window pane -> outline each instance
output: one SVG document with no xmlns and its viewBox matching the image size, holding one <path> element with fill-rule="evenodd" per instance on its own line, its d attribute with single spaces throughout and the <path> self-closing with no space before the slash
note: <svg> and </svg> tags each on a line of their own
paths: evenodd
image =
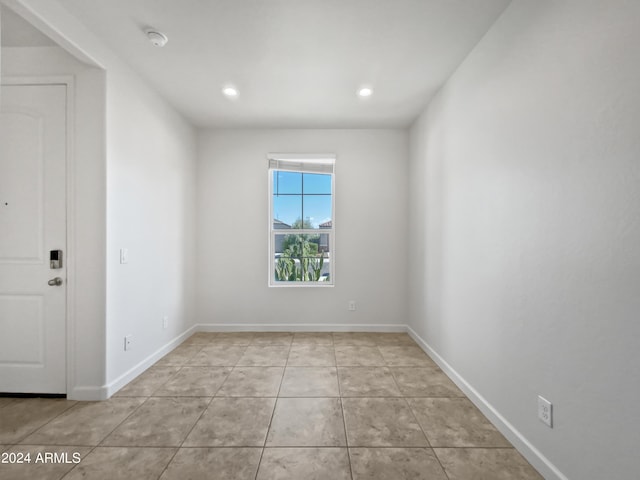
<svg viewBox="0 0 640 480">
<path fill-rule="evenodd" d="M 294 235 L 276 233 L 275 238 L 274 274 L 276 282 L 323 282 L 330 281 L 330 266 L 329 233 L 313 235 Z"/>
<path fill-rule="evenodd" d="M 332 221 L 332 199 L 331 195 L 305 195 L 303 209 L 305 219 L 308 226 L 304 228 L 322 228 L 331 227 L 327 223 Z"/>
<path fill-rule="evenodd" d="M 326 194 L 330 195 L 332 192 L 332 188 L 331 175 L 325 174 L 312 174 L 307 173 L 303 174 L 304 186 L 304 194 Z"/>
<path fill-rule="evenodd" d="M 286 194 L 302 194 L 302 173 L 297 172 L 279 171 L 275 170 L 273 173 L 273 195 Z"/>
<path fill-rule="evenodd" d="M 302 218 L 302 195 L 289 195 L 279 196 L 273 195 L 273 210 L 274 228 L 291 228 L 298 219 Z M 276 224 L 278 219 L 282 223 L 275 227 Z"/>
</svg>

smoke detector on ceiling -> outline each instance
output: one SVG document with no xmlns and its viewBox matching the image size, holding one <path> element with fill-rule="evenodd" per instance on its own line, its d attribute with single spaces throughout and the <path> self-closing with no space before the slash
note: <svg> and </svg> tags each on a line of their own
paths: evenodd
<svg viewBox="0 0 640 480">
<path fill-rule="evenodd" d="M 155 46 L 159 47 L 163 47 L 168 41 L 167 36 L 162 33 L 155 30 L 150 29 L 145 32 L 150 42 Z"/>
</svg>

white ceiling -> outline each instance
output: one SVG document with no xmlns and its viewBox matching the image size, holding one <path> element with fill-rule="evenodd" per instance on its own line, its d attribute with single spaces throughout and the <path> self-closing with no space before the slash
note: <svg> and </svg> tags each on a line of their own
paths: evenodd
<svg viewBox="0 0 640 480">
<path fill-rule="evenodd" d="M 195 125 L 203 127 L 278 127 L 325 128 L 404 127 L 409 125 L 505 8 L 509 0 L 132 0 L 57 0 L 138 72 Z M 157 28 L 170 38 L 165 48 L 153 47 L 142 32 L 148 26 Z M 365 83 L 374 87 L 374 95 L 366 101 L 356 97 L 356 89 Z M 220 94 L 226 84 L 234 84 L 241 93 L 235 101 Z"/>
</svg>

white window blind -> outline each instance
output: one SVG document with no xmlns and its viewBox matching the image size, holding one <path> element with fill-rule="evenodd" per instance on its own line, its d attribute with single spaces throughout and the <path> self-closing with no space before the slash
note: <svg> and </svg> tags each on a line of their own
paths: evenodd
<svg viewBox="0 0 640 480">
<path fill-rule="evenodd" d="M 305 155 L 268 153 L 269 169 L 278 170 L 317 173 L 334 174 L 335 159 L 335 155 L 331 154 L 303 154 Z"/>
</svg>

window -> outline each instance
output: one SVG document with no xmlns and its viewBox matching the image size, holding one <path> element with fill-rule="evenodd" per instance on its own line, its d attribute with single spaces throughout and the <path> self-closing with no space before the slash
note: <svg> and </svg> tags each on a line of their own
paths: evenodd
<svg viewBox="0 0 640 480">
<path fill-rule="evenodd" d="M 335 257 L 334 252 L 334 234 L 335 230 L 334 213 L 334 175 L 335 155 L 307 155 L 269 154 L 269 222 L 270 242 L 269 265 L 269 286 L 332 286 L 334 282 Z"/>
</svg>

